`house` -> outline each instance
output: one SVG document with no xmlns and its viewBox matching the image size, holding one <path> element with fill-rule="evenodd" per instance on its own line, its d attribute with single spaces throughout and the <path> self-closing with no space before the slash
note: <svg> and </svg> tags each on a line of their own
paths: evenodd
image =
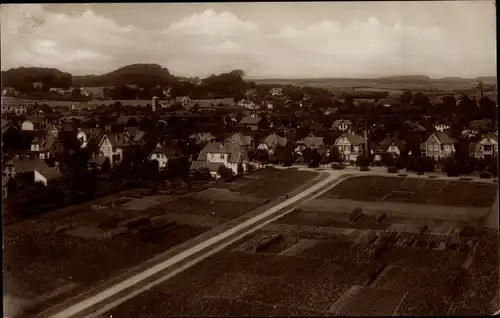
<svg viewBox="0 0 500 318">
<path fill-rule="evenodd" d="M 210 133 L 195 133 L 190 136 L 189 139 L 193 140 L 196 144 L 201 144 L 214 141 L 216 138 Z"/>
<path fill-rule="evenodd" d="M 257 149 L 260 150 L 264 150 L 268 152 L 271 156 L 274 153 L 277 148 L 287 146 L 288 142 L 288 140 L 286 137 L 282 137 L 274 133 L 273 133 L 268 136 L 258 145 Z"/>
<path fill-rule="evenodd" d="M 15 178 L 20 181 L 26 185 L 31 185 L 37 182 L 42 182 L 46 187 L 48 183 L 57 180 L 63 176 L 56 167 L 50 167 L 46 164 L 44 160 L 40 159 L 14 159 L 15 171 Z"/>
<path fill-rule="evenodd" d="M 317 137 L 311 134 L 307 137 L 298 141 L 297 140 L 295 151 L 297 154 L 302 155 L 302 151 L 306 149 L 310 149 L 321 150 L 325 149 L 324 137 Z"/>
<path fill-rule="evenodd" d="M 96 127 L 91 127 L 93 128 L 88 128 L 78 129 L 78 131 L 76 137 L 80 142 L 81 144 L 81 148 L 87 148 L 92 141 L 94 141 L 94 145 L 97 143 L 95 139 L 100 140 L 102 137 L 103 132 L 102 128 Z"/>
<path fill-rule="evenodd" d="M 9 160 L 5 162 L 3 166 L 3 174 L 2 178 L 15 178 L 16 171 L 15 169 L 15 165 L 13 160 Z"/>
<path fill-rule="evenodd" d="M 332 129 L 335 130 L 344 131 L 348 131 L 352 129 L 353 124 L 350 120 L 346 120 L 340 119 L 339 120 L 335 120 L 332 124 Z"/>
<path fill-rule="evenodd" d="M 443 132 L 449 130 L 450 128 L 450 123 L 446 120 L 442 120 L 444 121 L 438 121 L 434 126 L 435 130 L 439 132 Z"/>
<path fill-rule="evenodd" d="M 281 88 L 272 88 L 270 91 L 270 95 L 275 96 L 283 96 L 283 89 Z"/>
<path fill-rule="evenodd" d="M 19 91 L 12 87 L 4 87 L 4 89 L 2 91 L 2 96 L 8 96 L 6 95 L 13 96 L 17 96 L 19 95 Z"/>
<path fill-rule="evenodd" d="M 237 103 L 238 106 L 243 107 L 247 109 L 254 110 L 259 109 L 260 106 L 256 103 L 254 101 L 250 101 L 243 99 Z"/>
<path fill-rule="evenodd" d="M 109 159 L 110 165 L 115 165 L 120 163 L 124 158 L 126 152 L 129 152 L 134 145 L 128 138 L 127 134 L 118 132 L 106 132 L 102 137 L 98 144 L 99 154 Z"/>
<path fill-rule="evenodd" d="M 470 143 L 469 148 L 469 152 L 471 156 L 478 158 L 484 158 L 488 159 L 497 157 L 498 147 L 498 135 L 491 133 L 483 136 L 478 142 Z"/>
<path fill-rule="evenodd" d="M 457 142 L 454 138 L 450 137 L 447 132 L 433 132 L 421 146 L 422 155 L 433 158 L 437 160 L 448 157 L 455 153 L 455 145 Z"/>
<path fill-rule="evenodd" d="M 468 139 L 472 139 L 477 137 L 479 135 L 479 131 L 471 129 L 463 129 L 461 133 L 462 138 Z"/>
<path fill-rule="evenodd" d="M 13 114 L 19 116 L 26 115 L 27 113 L 27 106 L 25 105 L 6 105 L 3 103 L 2 102 L 1 112 L 4 113 Z"/>
<path fill-rule="evenodd" d="M 232 170 L 234 174 L 238 174 L 238 166 L 241 164 L 244 170 L 247 171 L 249 161 L 247 152 L 237 143 L 210 142 L 201 150 L 197 160 L 192 162 L 191 166 L 191 170 L 197 170 L 203 168 L 208 168 L 212 176 L 219 179 L 218 169 L 222 166 Z"/>
<path fill-rule="evenodd" d="M 345 132 L 336 139 L 334 145 L 338 148 L 342 161 L 356 161 L 357 157 L 362 154 L 365 143 L 365 139 L 361 136 L 353 132 Z"/>
<path fill-rule="evenodd" d="M 59 130 L 58 129 L 55 125 L 50 125 L 52 126 L 48 129 L 47 134 L 55 138 L 57 138 Z"/>
<path fill-rule="evenodd" d="M 169 145 L 158 143 L 155 149 L 154 148 L 148 157 L 148 160 L 152 161 L 153 160 L 157 160 L 159 169 L 164 169 L 168 166 L 169 162 L 179 160 L 185 158 L 185 157 L 180 148 L 174 145 Z"/>
<path fill-rule="evenodd" d="M 181 104 L 183 108 L 190 108 L 195 105 L 189 96 L 179 96 L 175 98 L 175 102 Z"/>
<path fill-rule="evenodd" d="M 50 119 L 42 116 L 31 116 L 22 122 L 21 126 L 21 130 L 28 131 L 46 131 L 52 127 Z"/>
<path fill-rule="evenodd" d="M 258 130 L 259 128 L 259 124 L 262 120 L 262 118 L 258 116 L 253 115 L 249 116 L 243 117 L 241 121 L 240 122 L 241 125 L 243 125 L 248 128 L 252 131 Z"/>
<path fill-rule="evenodd" d="M 252 137 L 250 136 L 246 136 L 240 133 L 235 133 L 237 134 L 234 134 L 230 137 L 226 139 L 226 143 L 236 144 L 245 149 L 246 149 L 254 147 L 254 141 Z"/>
<path fill-rule="evenodd" d="M 488 119 L 482 119 L 480 120 L 475 120 L 470 122 L 468 126 L 470 127 L 468 128 L 476 131 L 484 131 L 491 130 L 492 127 L 494 131 L 495 130 L 492 121 Z"/>
<path fill-rule="evenodd" d="M 377 145 L 371 150 L 371 154 L 374 155 L 374 161 L 378 161 L 382 160 L 382 156 L 385 154 L 390 154 L 394 158 L 399 157 L 406 149 L 406 142 L 397 138 L 391 137 L 389 136 L 385 138 Z"/>
</svg>

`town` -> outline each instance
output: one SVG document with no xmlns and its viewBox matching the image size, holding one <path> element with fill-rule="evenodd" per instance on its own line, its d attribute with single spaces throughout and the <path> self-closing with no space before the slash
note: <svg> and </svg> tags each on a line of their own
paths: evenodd
<svg viewBox="0 0 500 318">
<path fill-rule="evenodd" d="M 498 146 L 495 5 L 488 1 L 374 2 L 220 3 L 198 4 L 164 3 L 114 3 L 2 5 L 2 54 L 1 109 L 3 172 L 2 185 L 4 317 L 127 317 L 402 316 L 494 315 L 500 313 Z"/>
</svg>

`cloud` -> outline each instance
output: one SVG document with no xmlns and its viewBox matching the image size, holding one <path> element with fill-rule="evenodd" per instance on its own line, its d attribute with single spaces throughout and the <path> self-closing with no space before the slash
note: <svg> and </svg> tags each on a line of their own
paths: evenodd
<svg viewBox="0 0 500 318">
<path fill-rule="evenodd" d="M 250 32 L 259 30 L 259 27 L 253 23 L 241 20 L 235 15 L 227 11 L 224 11 L 219 13 L 210 8 L 200 13 L 195 13 L 172 24 L 166 31 L 167 33 L 178 32 L 194 35 L 217 36 L 228 36 L 241 33 L 242 32 Z"/>
<path fill-rule="evenodd" d="M 100 14 L 99 9 L 90 10 L 88 6 L 78 13 L 59 13 L 51 12 L 41 5 L 6 5 L 1 7 L 2 64 L 4 68 L 32 65 L 54 67 L 77 74 L 102 73 L 132 63 L 159 63 L 175 74 L 186 76 L 204 76 L 233 69 L 243 69 L 250 76 L 289 77 L 331 77 L 403 74 L 425 74 L 431 76 L 474 76 L 493 73 L 496 65 L 495 53 L 496 41 L 494 32 L 488 32 L 490 22 L 493 31 L 495 20 L 481 14 L 465 15 L 460 22 L 412 25 L 405 21 L 390 21 L 374 14 L 361 19 L 343 20 L 325 19 L 308 23 L 306 19 L 285 19 L 279 28 L 273 28 L 258 17 L 251 21 L 228 11 L 217 11 L 210 9 L 180 16 L 168 25 L 141 26 L 132 14 L 121 22 L 107 11 L 107 15 Z M 162 18 L 162 12 L 147 12 L 148 19 L 156 14 Z"/>
</svg>

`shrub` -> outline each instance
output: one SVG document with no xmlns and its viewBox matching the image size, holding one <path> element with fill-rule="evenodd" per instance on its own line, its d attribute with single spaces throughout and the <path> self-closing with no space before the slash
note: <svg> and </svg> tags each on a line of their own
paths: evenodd
<svg viewBox="0 0 500 318">
<path fill-rule="evenodd" d="M 465 181 L 470 181 L 473 179 L 470 177 L 460 177 L 460 180 Z"/>
<path fill-rule="evenodd" d="M 488 173 L 480 173 L 479 177 L 483 179 L 487 179 L 491 177 L 492 176 Z"/>
<path fill-rule="evenodd" d="M 422 171 L 417 171 L 416 175 L 417 174 L 418 175 L 422 175 L 425 173 Z"/>
<path fill-rule="evenodd" d="M 337 164 L 332 164 L 331 167 L 332 169 L 339 170 L 345 169 L 345 165 L 344 165 L 340 163 L 335 163 Z"/>
<path fill-rule="evenodd" d="M 315 161 L 311 161 L 310 163 L 309 161 L 308 167 L 311 168 L 317 168 L 319 167 L 319 163 Z"/>
<path fill-rule="evenodd" d="M 390 173 L 397 173 L 398 171 L 397 167 L 393 166 L 389 166 L 388 168 L 387 166 L 387 172 Z"/>
<path fill-rule="evenodd" d="M 368 171 L 371 169 L 367 166 L 362 166 L 361 168 L 360 166 L 360 171 Z"/>
<path fill-rule="evenodd" d="M 397 174 L 399 175 L 397 176 L 404 177 L 408 176 L 408 174 L 402 173 L 401 174 Z"/>
<path fill-rule="evenodd" d="M 459 177 L 459 176 L 458 172 L 454 171 L 449 171 L 447 174 L 448 177 Z"/>
</svg>

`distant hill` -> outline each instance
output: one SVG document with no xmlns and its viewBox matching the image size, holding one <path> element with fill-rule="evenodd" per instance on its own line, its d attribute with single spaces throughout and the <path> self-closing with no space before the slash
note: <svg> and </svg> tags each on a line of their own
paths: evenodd
<svg viewBox="0 0 500 318">
<path fill-rule="evenodd" d="M 94 87 L 128 85 L 134 84 L 140 86 L 169 85 L 175 78 L 167 69 L 157 64 L 132 64 L 118 69 L 108 73 L 100 75 L 73 76 L 73 85 L 76 87 L 81 86 Z"/>
<path fill-rule="evenodd" d="M 45 89 L 53 87 L 68 88 L 72 86 L 72 75 L 53 68 L 29 67 L 20 67 L 1 72 L 1 87 L 13 87 L 22 91 L 29 91 L 33 90 L 33 82 L 42 82 Z"/>
</svg>

